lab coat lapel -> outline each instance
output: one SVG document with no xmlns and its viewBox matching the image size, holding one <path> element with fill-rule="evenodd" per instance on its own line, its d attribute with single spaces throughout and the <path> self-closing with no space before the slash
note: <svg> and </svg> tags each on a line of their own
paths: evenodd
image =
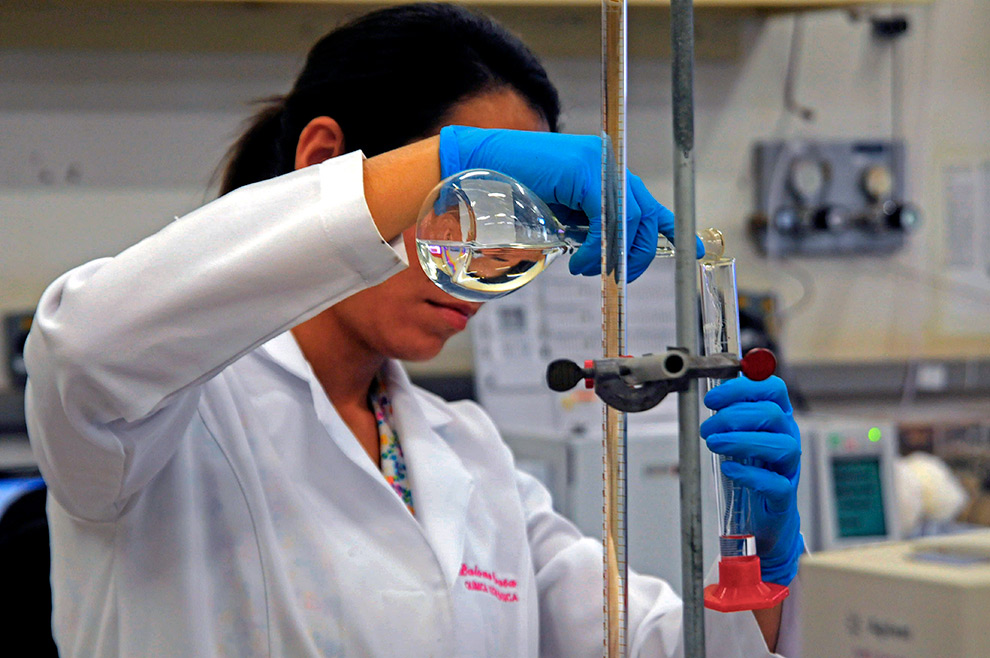
<svg viewBox="0 0 990 658">
<path fill-rule="evenodd" d="M 287 372 L 299 378 L 309 387 L 317 417 L 326 430 L 328 435 L 349 460 L 358 468 L 366 473 L 376 483 L 391 494 L 394 494 L 390 485 L 385 481 L 380 472 L 351 433 L 323 389 L 310 365 L 306 360 L 291 332 L 285 332 L 262 346 L 261 354 L 275 363 Z M 396 509 L 400 508 L 401 502 L 396 497 Z"/>
<path fill-rule="evenodd" d="M 474 484 L 473 478 L 457 455 L 439 433 L 451 419 L 448 412 L 429 401 L 415 394 L 406 374 L 397 363 L 389 363 L 387 371 L 389 391 L 392 398 L 395 420 L 411 483 L 415 513 L 437 557 L 448 585 L 452 587 L 459 576 L 464 550 L 468 507 Z"/>
</svg>

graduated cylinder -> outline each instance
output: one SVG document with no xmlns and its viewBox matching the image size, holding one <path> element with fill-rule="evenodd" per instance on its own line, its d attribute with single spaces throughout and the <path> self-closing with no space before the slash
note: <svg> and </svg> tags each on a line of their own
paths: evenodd
<svg viewBox="0 0 990 658">
<path fill-rule="evenodd" d="M 722 257 L 720 253 L 706 253 L 706 258 L 700 262 L 701 305 L 703 328 L 703 349 L 705 355 L 728 353 L 738 356 L 740 352 L 737 286 L 736 282 L 735 259 Z M 751 494 L 748 489 L 739 486 L 722 474 L 721 467 L 722 461 L 733 458 L 712 454 L 716 488 L 716 499 L 719 516 L 720 556 L 733 557 L 755 555 L 755 540 L 750 527 Z M 719 384 L 721 380 L 708 379 L 709 389 Z"/>
<path fill-rule="evenodd" d="M 724 612 L 768 608 L 776 605 L 789 594 L 787 587 L 762 581 L 751 516 L 753 492 L 723 475 L 721 466 L 724 461 L 734 458 L 713 454 L 717 507 L 719 518 L 719 542 L 720 548 L 719 583 L 705 587 L 705 607 Z M 699 264 L 703 334 L 703 350 L 705 356 L 726 353 L 740 356 L 739 331 L 738 298 L 734 259 L 723 257 L 720 251 L 711 250 Z M 738 459 L 741 464 L 759 466 L 754 460 Z M 722 380 L 708 380 L 709 389 L 719 384 Z"/>
</svg>

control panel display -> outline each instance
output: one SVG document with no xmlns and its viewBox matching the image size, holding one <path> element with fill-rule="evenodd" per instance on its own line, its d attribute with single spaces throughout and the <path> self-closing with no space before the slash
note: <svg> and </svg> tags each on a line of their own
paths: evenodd
<svg viewBox="0 0 990 658">
<path fill-rule="evenodd" d="M 831 468 L 835 492 L 835 505 L 838 527 L 838 536 L 844 538 L 885 536 L 887 532 L 881 481 L 880 458 L 876 455 L 867 456 L 833 456 Z"/>
</svg>

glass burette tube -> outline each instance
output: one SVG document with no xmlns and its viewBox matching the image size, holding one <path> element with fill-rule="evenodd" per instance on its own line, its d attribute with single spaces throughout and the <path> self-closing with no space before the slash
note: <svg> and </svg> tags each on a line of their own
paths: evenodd
<svg viewBox="0 0 990 658">
<path fill-rule="evenodd" d="M 705 355 L 727 353 L 740 356 L 738 301 L 735 267 L 735 259 L 725 257 L 720 253 L 708 253 L 699 264 L 703 333 L 703 351 Z M 712 453 L 712 460 L 716 490 L 716 500 L 719 517 L 719 544 L 721 557 L 742 557 L 756 554 L 755 538 L 751 528 L 751 492 L 723 475 L 721 469 L 722 462 L 733 458 Z M 708 389 L 720 384 L 722 380 L 708 379 Z"/>
<path fill-rule="evenodd" d="M 626 49 L 627 5 L 625 0 L 602 0 L 602 130 L 603 136 L 602 179 L 602 337 L 604 358 L 617 358 L 626 353 L 625 304 L 626 282 L 626 137 L 625 130 L 627 53 Z M 626 655 L 627 618 L 626 493 L 626 414 L 603 404 L 604 496 L 603 546 L 604 550 L 604 633 L 605 655 L 610 658 Z"/>
</svg>

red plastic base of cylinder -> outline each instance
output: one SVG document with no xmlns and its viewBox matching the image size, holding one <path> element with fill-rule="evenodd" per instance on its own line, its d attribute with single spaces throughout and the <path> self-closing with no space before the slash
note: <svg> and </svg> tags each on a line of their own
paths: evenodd
<svg viewBox="0 0 990 658">
<path fill-rule="evenodd" d="M 761 579 L 759 556 L 742 556 L 740 557 L 722 557 L 719 563 L 719 583 L 705 587 L 704 603 L 706 608 L 722 612 L 729 612 L 770 608 L 776 606 L 789 595 L 789 589 L 785 586 L 772 583 L 764 583 Z"/>
</svg>

